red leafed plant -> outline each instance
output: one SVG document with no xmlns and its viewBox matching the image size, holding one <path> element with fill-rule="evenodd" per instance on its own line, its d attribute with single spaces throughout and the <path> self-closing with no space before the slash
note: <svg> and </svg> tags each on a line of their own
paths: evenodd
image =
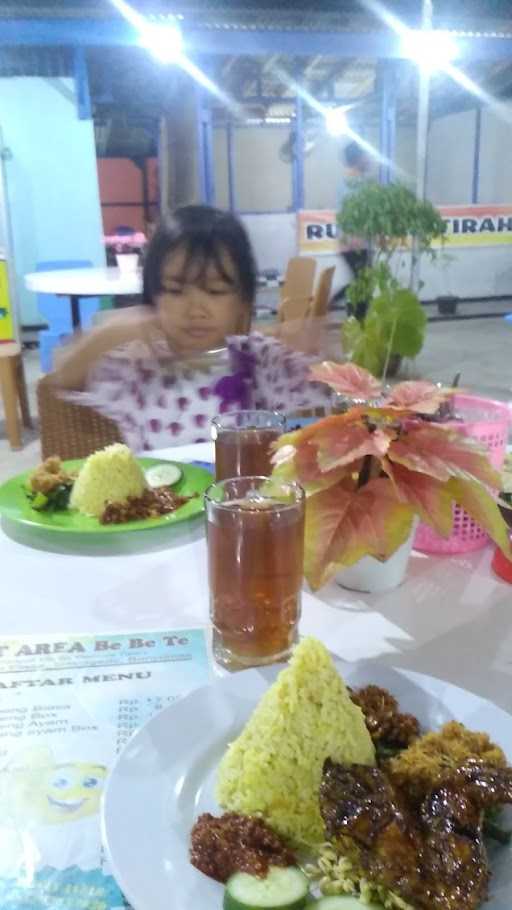
<svg viewBox="0 0 512 910">
<path fill-rule="evenodd" d="M 500 477 L 489 461 L 485 450 L 476 442 L 450 427 L 431 421 L 450 392 L 427 382 L 403 382 L 384 395 L 371 374 L 350 364 L 340 365 L 325 362 L 311 369 L 311 380 L 326 382 L 339 393 L 367 402 L 352 407 L 343 414 L 332 415 L 300 430 L 284 435 L 276 444 L 274 477 L 299 481 L 307 493 L 306 516 L 305 575 L 312 588 L 318 589 L 341 568 L 352 565 L 367 554 L 386 561 L 411 534 L 413 519 L 417 516 L 447 538 L 452 529 L 454 503 L 458 503 L 481 525 L 505 552 L 509 552 L 507 529 L 491 491 L 500 487 Z"/>
</svg>

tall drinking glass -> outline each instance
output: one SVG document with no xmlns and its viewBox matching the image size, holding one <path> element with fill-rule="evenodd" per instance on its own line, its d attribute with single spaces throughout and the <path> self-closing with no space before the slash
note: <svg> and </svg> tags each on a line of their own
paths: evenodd
<svg viewBox="0 0 512 910">
<path fill-rule="evenodd" d="M 262 665 L 286 659 L 297 640 L 301 606 L 301 589 L 303 576 L 305 495 L 299 484 L 279 482 L 273 478 L 253 476 L 229 479 L 213 484 L 205 494 L 207 526 L 210 614 L 213 627 L 213 646 L 215 659 L 222 665 L 232 669 Z"/>
<path fill-rule="evenodd" d="M 212 437 L 215 442 L 216 481 L 239 476 L 268 476 L 272 471 L 271 457 L 272 455 L 271 444 L 285 432 L 286 422 L 285 416 L 277 412 L 260 410 L 246 410 L 217 416 L 212 422 Z"/>
</svg>

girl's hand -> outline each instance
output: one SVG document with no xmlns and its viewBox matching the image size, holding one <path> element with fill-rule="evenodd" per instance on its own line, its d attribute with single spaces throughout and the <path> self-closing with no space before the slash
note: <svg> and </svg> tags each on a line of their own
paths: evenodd
<svg viewBox="0 0 512 910">
<path fill-rule="evenodd" d="M 151 307 L 137 306 L 118 311 L 113 311 L 102 324 L 79 336 L 63 349 L 57 361 L 57 368 L 54 374 L 54 380 L 56 384 L 66 389 L 78 390 L 83 389 L 90 369 L 102 357 L 115 349 L 134 341 L 140 341 L 153 350 L 157 339 L 163 334 L 155 312 Z"/>
</svg>

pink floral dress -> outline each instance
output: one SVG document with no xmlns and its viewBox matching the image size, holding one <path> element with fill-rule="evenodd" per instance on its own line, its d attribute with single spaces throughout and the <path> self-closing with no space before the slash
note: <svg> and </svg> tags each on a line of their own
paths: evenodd
<svg viewBox="0 0 512 910">
<path fill-rule="evenodd" d="M 228 338 L 226 350 L 215 356 L 211 355 L 196 361 L 185 362 L 174 359 L 164 339 L 151 351 L 143 342 L 135 342 L 115 350 L 101 360 L 90 372 L 85 391 L 66 394 L 66 398 L 76 403 L 90 406 L 116 422 L 126 443 L 136 452 L 210 440 L 210 422 L 217 414 L 249 408 L 278 410 L 290 415 L 301 409 L 328 406 L 331 394 L 326 385 L 308 382 L 307 373 L 314 358 L 286 347 L 276 339 L 256 333 Z"/>
</svg>

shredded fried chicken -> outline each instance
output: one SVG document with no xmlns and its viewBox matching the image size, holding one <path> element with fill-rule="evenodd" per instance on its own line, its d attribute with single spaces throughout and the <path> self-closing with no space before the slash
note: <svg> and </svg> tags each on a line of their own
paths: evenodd
<svg viewBox="0 0 512 910">
<path fill-rule="evenodd" d="M 59 486 L 71 484 L 74 481 L 75 477 L 63 468 L 61 460 L 58 456 L 50 456 L 33 472 L 30 478 L 30 487 L 34 493 L 40 492 L 46 495 Z"/>
</svg>

